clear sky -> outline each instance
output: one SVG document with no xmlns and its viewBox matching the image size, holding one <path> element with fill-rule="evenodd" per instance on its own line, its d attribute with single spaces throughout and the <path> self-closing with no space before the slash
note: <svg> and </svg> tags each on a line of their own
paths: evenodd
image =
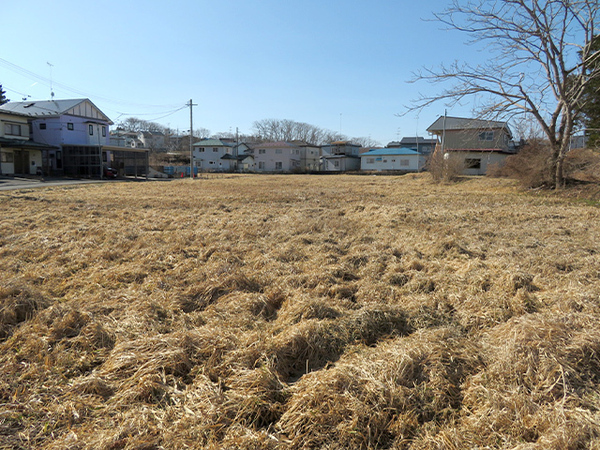
<svg viewBox="0 0 600 450">
<path fill-rule="evenodd" d="M 425 83 L 409 84 L 413 71 L 423 67 L 433 67 L 459 59 L 471 61 L 485 56 L 465 44 L 465 35 L 443 30 L 439 23 L 424 21 L 448 5 L 444 0 L 218 0 L 144 1 L 30 0 L 2 1 L 2 44 L 0 52 L 0 82 L 12 101 L 50 99 L 50 78 L 57 99 L 88 97 L 115 122 L 134 116 L 184 131 L 189 129 L 189 110 L 184 104 L 193 99 L 194 128 L 207 128 L 213 133 L 234 131 L 251 134 L 253 121 L 270 118 L 295 120 L 342 133 L 351 137 L 370 137 L 384 145 L 403 136 L 427 136 L 425 129 L 444 112 L 444 103 L 398 118 L 420 93 L 438 92 L 440 87 Z M 449 115 L 470 116 L 473 103 L 447 110 Z"/>
</svg>

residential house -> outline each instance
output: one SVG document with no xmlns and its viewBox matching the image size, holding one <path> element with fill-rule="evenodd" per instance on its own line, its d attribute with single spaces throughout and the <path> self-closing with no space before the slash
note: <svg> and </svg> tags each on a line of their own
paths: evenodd
<svg viewBox="0 0 600 450">
<path fill-rule="evenodd" d="M 414 172 L 420 171 L 425 166 L 425 157 L 419 152 L 413 149 L 403 148 L 385 148 L 381 149 L 374 149 L 360 155 L 361 161 L 361 170 L 366 171 L 391 171 Z"/>
<path fill-rule="evenodd" d="M 56 150 L 56 147 L 30 140 L 30 133 L 28 116 L 12 112 L 0 110 L 0 175 L 43 175 L 43 161 L 48 152 Z"/>
<path fill-rule="evenodd" d="M 131 131 L 127 131 L 120 129 L 110 132 L 109 141 L 110 145 L 115 145 L 120 147 L 137 148 L 144 148 L 144 143 L 140 140 L 138 136 L 140 132 Z"/>
<path fill-rule="evenodd" d="M 247 143 L 238 143 L 233 146 L 233 154 L 237 159 L 237 170 L 241 172 L 254 172 L 254 163 L 253 148 Z"/>
<path fill-rule="evenodd" d="M 233 144 L 225 142 L 219 139 L 204 139 L 193 144 L 193 155 L 195 167 L 202 171 L 232 171 L 237 169 L 237 157 L 234 153 L 234 148 Z"/>
<path fill-rule="evenodd" d="M 43 172 L 47 174 L 92 177 L 103 177 L 103 166 L 110 165 L 119 170 L 120 174 L 143 175 L 148 173 L 148 154 L 146 149 L 135 150 L 110 145 L 109 136 L 109 126 L 114 123 L 88 99 L 69 99 L 65 100 L 10 102 L 0 106 L 0 111 L 9 111 L 27 116 L 32 141 L 58 147 L 46 152 L 46 157 L 43 161 Z"/>
<path fill-rule="evenodd" d="M 238 170 L 241 172 L 255 172 L 255 165 L 254 156 L 250 153 L 245 153 L 247 154 L 238 155 Z"/>
<path fill-rule="evenodd" d="M 570 142 L 570 150 L 577 149 L 587 148 L 588 144 L 588 136 L 584 134 L 579 134 L 581 135 L 575 135 L 571 137 Z"/>
<path fill-rule="evenodd" d="M 321 170 L 326 171 L 342 172 L 349 171 L 355 171 L 359 170 L 361 166 L 360 156 L 360 146 L 347 141 L 338 141 L 330 144 L 324 145 L 321 148 L 322 155 L 321 158 Z"/>
<path fill-rule="evenodd" d="M 257 172 L 298 172 L 303 170 L 302 164 L 304 152 L 306 148 L 289 142 L 268 142 L 255 145 L 253 150 L 254 162 L 254 170 Z"/>
<path fill-rule="evenodd" d="M 426 130 L 437 136 L 446 157 L 455 156 L 464 163 L 464 175 L 484 175 L 491 165 L 500 166 L 504 164 L 506 157 L 517 152 L 512 139 L 512 134 L 506 122 L 477 119 L 441 116 Z"/>
<path fill-rule="evenodd" d="M 388 143 L 387 148 L 404 148 L 413 149 L 424 155 L 428 155 L 433 153 L 438 142 L 438 139 L 430 139 L 414 136 L 416 137 L 405 137 L 400 140 L 402 141 L 395 141 Z"/>
<path fill-rule="evenodd" d="M 158 150 L 162 150 L 166 148 L 165 143 L 165 137 L 164 133 L 155 131 L 140 131 L 137 135 L 137 139 L 141 142 L 141 146 L 149 149 L 154 151 Z"/>
<path fill-rule="evenodd" d="M 321 152 L 320 147 L 300 140 L 294 140 L 289 143 L 301 148 L 300 156 L 301 154 L 300 171 L 305 172 L 316 172 L 320 170 L 320 160 Z"/>
</svg>

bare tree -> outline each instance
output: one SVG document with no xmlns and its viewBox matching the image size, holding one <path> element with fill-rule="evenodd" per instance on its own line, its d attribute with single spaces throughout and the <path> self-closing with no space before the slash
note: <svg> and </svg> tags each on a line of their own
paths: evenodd
<svg viewBox="0 0 600 450">
<path fill-rule="evenodd" d="M 202 139 L 207 138 L 209 137 L 211 133 L 209 129 L 202 127 L 198 128 L 196 128 L 193 133 L 193 136 Z"/>
<path fill-rule="evenodd" d="M 451 29 L 469 34 L 472 43 L 485 42 L 491 58 L 483 65 L 456 62 L 438 69 L 424 69 L 416 74 L 414 81 L 425 80 L 442 83 L 448 81 L 453 84 L 435 96 L 420 98 L 410 111 L 418 110 L 439 100 L 450 100 L 453 105 L 468 95 L 483 94 L 488 99 L 478 112 L 482 115 L 510 118 L 517 114 L 533 115 L 551 146 L 550 164 L 555 188 L 563 186 L 563 164 L 575 127 L 577 117 L 584 105 L 584 91 L 589 84 L 600 77 L 600 52 L 594 51 L 592 44 L 598 23 L 599 7 L 598 0 L 453 0 L 452 6 L 434 17 Z"/>
<path fill-rule="evenodd" d="M 375 140 L 370 137 L 354 137 L 351 139 L 352 143 L 357 144 L 364 148 L 369 148 L 380 147 L 381 143 L 380 142 Z"/>
<path fill-rule="evenodd" d="M 117 127 L 126 131 L 135 132 L 143 131 L 154 132 L 166 132 L 166 127 L 162 125 L 155 122 L 148 121 L 134 117 L 130 117 L 118 123 Z"/>
<path fill-rule="evenodd" d="M 317 145 L 328 142 L 327 140 L 333 132 L 305 123 L 286 119 L 264 119 L 253 123 L 256 138 L 265 141 L 289 141 L 298 140 Z"/>
</svg>

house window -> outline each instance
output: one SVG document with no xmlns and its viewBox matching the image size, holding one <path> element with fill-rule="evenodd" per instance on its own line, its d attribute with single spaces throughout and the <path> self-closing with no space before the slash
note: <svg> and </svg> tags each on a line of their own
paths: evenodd
<svg viewBox="0 0 600 450">
<path fill-rule="evenodd" d="M 375 160 L 374 158 L 367 158 L 367 164 L 374 164 Z"/>
<path fill-rule="evenodd" d="M 74 124 L 72 123 L 67 123 L 67 129 L 70 130 L 74 130 Z"/>
<path fill-rule="evenodd" d="M 264 149 L 259 149 L 258 153 L 261 154 L 265 154 L 266 152 L 266 150 Z"/>
<path fill-rule="evenodd" d="M 5 135 L 21 136 L 21 125 L 11 124 L 6 123 L 8 124 L 5 124 Z"/>
<path fill-rule="evenodd" d="M 337 160 L 334 161 L 334 166 L 335 168 L 339 168 L 340 164 L 341 163 Z"/>
<path fill-rule="evenodd" d="M 275 170 L 282 170 L 282 162 L 275 162 Z"/>
<path fill-rule="evenodd" d="M 410 165 L 410 161 L 407 159 L 401 159 L 400 161 L 400 165 L 403 166 L 408 166 Z"/>
<path fill-rule="evenodd" d="M 13 163 L 14 161 L 14 153 L 2 152 L 0 153 L 1 157 L 1 162 L 4 163 Z"/>
<path fill-rule="evenodd" d="M 56 151 L 56 168 L 58 169 L 62 169 L 62 151 Z"/>
<path fill-rule="evenodd" d="M 39 129 L 42 130 L 46 130 L 46 123 L 40 123 L 39 125 Z"/>
<path fill-rule="evenodd" d="M 494 138 L 494 132 L 492 131 L 485 131 L 479 134 L 479 140 L 484 141 L 492 141 Z"/>
<path fill-rule="evenodd" d="M 105 137 L 106 137 L 106 128 L 104 125 L 102 128 L 102 136 Z"/>
<path fill-rule="evenodd" d="M 205 152 L 205 149 L 203 148 L 199 148 L 199 152 L 201 153 Z"/>
<path fill-rule="evenodd" d="M 213 148 L 213 152 L 218 152 L 218 148 Z"/>
<path fill-rule="evenodd" d="M 282 153 L 282 149 L 276 149 L 275 152 L 276 154 L 280 154 Z"/>
<path fill-rule="evenodd" d="M 468 169 L 480 169 L 481 167 L 481 159 L 477 158 L 469 158 L 465 159 L 465 168 Z"/>
<path fill-rule="evenodd" d="M 209 161 L 210 166 L 211 165 L 214 165 L 215 163 L 215 161 Z"/>
<path fill-rule="evenodd" d="M 93 134 L 93 126 L 91 123 L 88 128 L 89 128 L 89 135 L 92 136 Z"/>
<path fill-rule="evenodd" d="M 259 162 L 258 164 L 258 168 L 260 169 L 264 169 L 265 167 L 265 162 Z"/>
</svg>

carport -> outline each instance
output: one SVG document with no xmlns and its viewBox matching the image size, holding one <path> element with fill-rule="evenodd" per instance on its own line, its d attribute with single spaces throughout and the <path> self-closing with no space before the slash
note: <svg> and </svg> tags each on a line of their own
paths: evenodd
<svg viewBox="0 0 600 450">
<path fill-rule="evenodd" d="M 119 176 L 148 177 L 149 171 L 149 149 L 143 148 L 133 148 L 114 146 L 103 146 L 103 160 L 105 164 L 112 168 L 117 170 Z"/>
</svg>

